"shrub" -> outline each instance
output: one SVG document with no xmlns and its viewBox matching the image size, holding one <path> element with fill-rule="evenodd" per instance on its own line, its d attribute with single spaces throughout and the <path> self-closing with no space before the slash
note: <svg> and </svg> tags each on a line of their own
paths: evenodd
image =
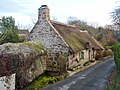
<svg viewBox="0 0 120 90">
<path fill-rule="evenodd" d="M 99 60 L 103 58 L 104 57 L 114 56 L 113 55 L 112 50 L 110 49 L 102 51 L 97 51 L 95 57 L 96 60 Z"/>
<path fill-rule="evenodd" d="M 99 60 L 103 58 L 103 52 L 101 51 L 97 51 L 95 56 L 95 60 Z"/>
<path fill-rule="evenodd" d="M 120 44 L 117 44 L 112 47 L 112 48 L 114 52 L 114 58 L 116 66 L 117 73 L 120 73 Z"/>
<path fill-rule="evenodd" d="M 54 83 L 64 79 L 65 76 L 58 76 L 52 77 L 44 75 L 42 75 L 40 76 L 28 85 L 25 90 L 37 90 L 35 89 L 39 90 L 37 89 L 42 88 L 48 85 L 49 84 L 54 84 Z"/>
<path fill-rule="evenodd" d="M 106 50 L 104 50 L 103 53 L 103 57 L 113 56 L 112 50 L 110 49 Z"/>
<path fill-rule="evenodd" d="M 19 39 L 17 30 L 18 30 L 17 26 L 15 26 L 15 20 L 11 17 L 2 17 L 2 19 L 0 19 L 0 25 L 2 29 L 2 34 L 0 36 L 0 44 L 7 43 L 9 42 L 14 43 L 18 42 Z"/>
</svg>

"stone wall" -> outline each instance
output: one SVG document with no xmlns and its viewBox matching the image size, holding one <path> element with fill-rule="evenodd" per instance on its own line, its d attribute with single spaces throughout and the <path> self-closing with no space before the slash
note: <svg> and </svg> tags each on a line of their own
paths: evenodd
<svg viewBox="0 0 120 90">
<path fill-rule="evenodd" d="M 59 54 L 61 53 L 56 54 L 58 53 L 54 54 L 54 56 L 50 54 L 49 56 L 48 54 L 48 59 L 46 63 L 47 67 L 46 71 L 47 69 L 47 74 L 51 76 L 55 76 L 63 74 L 65 74 L 67 70 L 67 65 L 68 65 L 67 61 L 68 59 L 68 55 L 66 54 L 61 54 L 63 53 Z"/>
<path fill-rule="evenodd" d="M 30 34 L 31 37 L 29 38 L 33 41 L 37 41 L 42 43 L 47 49 L 50 53 L 56 53 L 60 52 L 67 53 L 68 51 L 68 49 L 65 43 L 66 42 L 63 42 L 61 38 L 59 36 L 53 29 L 49 24 L 49 23 L 46 22 L 46 23 L 43 22 L 42 24 L 44 25 L 37 25 L 35 29 L 33 29 L 33 33 Z"/>
<path fill-rule="evenodd" d="M 64 69 L 68 66 L 66 66 L 68 53 L 68 46 L 64 40 L 62 38 L 55 28 L 53 26 L 50 21 L 49 8 L 45 5 L 41 6 L 39 9 L 38 16 L 38 20 L 34 27 L 33 28 L 30 34 L 30 40 L 32 41 L 36 41 L 41 43 L 46 47 L 48 54 L 47 69 L 47 71 L 55 71 L 59 72 L 62 71 L 61 68 L 65 68 Z M 62 55 L 62 59 L 64 56 L 64 60 L 61 60 L 60 56 L 61 57 Z M 60 64 L 63 62 L 64 62 L 64 65 Z"/>
<path fill-rule="evenodd" d="M 1 45 L 0 46 L 0 72 L 1 70 L 0 75 L 0 77 L 5 76 L 11 76 L 11 74 L 16 73 L 16 86 L 18 89 L 19 87 L 17 87 L 19 85 L 21 87 L 20 88 L 29 83 L 43 73 L 46 69 L 46 62 L 47 56 L 45 48 L 39 43 L 35 42 L 26 42 L 24 43 L 13 44 L 9 43 Z"/>
<path fill-rule="evenodd" d="M 67 45 L 62 38 L 55 29 L 50 22 L 49 8 L 45 5 L 43 6 L 41 6 L 39 10 L 38 16 L 38 20 L 31 32 L 30 35 L 30 40 L 35 41 L 41 42 L 47 49 L 50 53 L 56 53 L 60 52 L 67 53 L 68 51 L 68 47 Z"/>
</svg>

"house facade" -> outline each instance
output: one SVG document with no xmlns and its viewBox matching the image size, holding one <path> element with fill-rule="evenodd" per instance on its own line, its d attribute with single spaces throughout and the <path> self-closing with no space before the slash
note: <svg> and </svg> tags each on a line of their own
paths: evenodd
<svg viewBox="0 0 120 90">
<path fill-rule="evenodd" d="M 95 55 L 97 50 L 103 50 L 104 48 L 100 43 L 93 38 L 87 31 L 83 31 L 79 30 L 76 26 L 72 25 L 69 25 L 55 21 L 51 20 L 50 17 L 50 10 L 47 5 L 43 5 L 39 8 L 38 13 L 38 20 L 34 27 L 33 28 L 30 33 L 30 40 L 36 41 L 41 43 L 47 48 L 48 52 L 48 61 L 47 59 L 48 67 L 49 67 L 48 70 L 53 71 L 61 70 L 61 71 L 73 68 L 74 67 L 76 67 L 80 65 L 82 66 L 86 62 L 90 60 L 95 60 Z"/>
<path fill-rule="evenodd" d="M 28 40 L 29 38 L 29 36 L 30 34 L 28 29 L 20 29 L 18 30 L 19 42 L 23 42 Z"/>
</svg>

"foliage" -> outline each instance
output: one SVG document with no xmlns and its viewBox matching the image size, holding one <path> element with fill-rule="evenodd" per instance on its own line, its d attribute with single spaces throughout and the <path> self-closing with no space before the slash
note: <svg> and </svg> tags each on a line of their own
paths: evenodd
<svg viewBox="0 0 120 90">
<path fill-rule="evenodd" d="M 108 49 L 112 49 L 112 46 L 107 46 L 104 48 Z"/>
<path fill-rule="evenodd" d="M 112 50 L 110 49 L 106 50 L 104 50 L 103 53 L 103 57 L 106 57 L 111 56 L 109 57 L 113 56 Z"/>
<path fill-rule="evenodd" d="M 112 50 L 114 51 L 114 58 L 116 66 L 116 72 L 115 77 L 111 84 L 109 86 L 108 84 L 107 90 L 119 90 L 120 88 L 120 44 L 115 44 L 117 45 L 112 46 Z"/>
<path fill-rule="evenodd" d="M 117 44 L 112 47 L 112 48 L 114 52 L 114 58 L 116 66 L 117 73 L 119 73 L 120 75 L 120 44 Z"/>
<path fill-rule="evenodd" d="M 95 56 L 95 60 L 101 60 L 103 57 L 103 52 L 101 51 L 97 51 Z"/>
<path fill-rule="evenodd" d="M 44 52 L 45 48 L 41 43 L 35 42 L 23 42 L 22 45 L 26 45 L 32 48 L 33 49 L 37 50 L 35 51 L 40 51 L 42 53 L 43 50 Z"/>
<path fill-rule="evenodd" d="M 120 43 L 120 31 L 116 31 L 116 35 L 115 33 L 117 41 Z"/>
<path fill-rule="evenodd" d="M 115 78 L 114 79 L 111 83 L 112 84 L 108 85 L 107 89 L 105 90 L 120 90 L 120 75 L 119 74 L 115 74 Z"/>
<path fill-rule="evenodd" d="M 97 51 L 95 57 L 96 60 L 100 60 L 105 57 L 109 57 L 113 56 L 112 50 L 111 49 L 107 49 L 109 50 Z"/>
<path fill-rule="evenodd" d="M 112 46 L 112 50 L 114 51 L 114 58 L 116 66 L 116 69 L 117 73 L 115 74 L 115 78 L 114 79 L 110 85 L 108 85 L 107 90 L 119 90 L 120 88 L 120 44 L 115 44 L 117 45 Z"/>
<path fill-rule="evenodd" d="M 0 21 L 0 25 L 2 28 L 2 34 L 0 36 L 0 44 L 11 42 L 14 43 L 18 42 L 19 39 L 17 31 L 17 27 L 15 25 L 15 20 L 11 17 L 4 17 L 4 15 Z"/>
<path fill-rule="evenodd" d="M 34 90 L 45 87 L 46 85 L 51 84 L 52 84 L 61 80 L 64 79 L 64 76 L 60 76 L 52 77 L 44 75 L 39 76 L 36 80 L 35 80 L 27 86 L 27 90 Z"/>
</svg>

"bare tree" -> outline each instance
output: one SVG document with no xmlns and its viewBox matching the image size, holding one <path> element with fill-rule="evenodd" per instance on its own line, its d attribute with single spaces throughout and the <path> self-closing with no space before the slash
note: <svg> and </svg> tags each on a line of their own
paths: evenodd
<svg viewBox="0 0 120 90">
<path fill-rule="evenodd" d="M 81 30 L 87 30 L 88 25 L 86 21 L 80 20 L 75 17 L 69 17 L 67 22 L 69 23 L 67 24 L 74 25 L 80 29 Z"/>
<path fill-rule="evenodd" d="M 120 30 L 120 7 L 119 5 L 116 9 L 115 8 L 111 14 L 111 16 L 113 20 L 113 24 L 119 28 Z"/>
</svg>

